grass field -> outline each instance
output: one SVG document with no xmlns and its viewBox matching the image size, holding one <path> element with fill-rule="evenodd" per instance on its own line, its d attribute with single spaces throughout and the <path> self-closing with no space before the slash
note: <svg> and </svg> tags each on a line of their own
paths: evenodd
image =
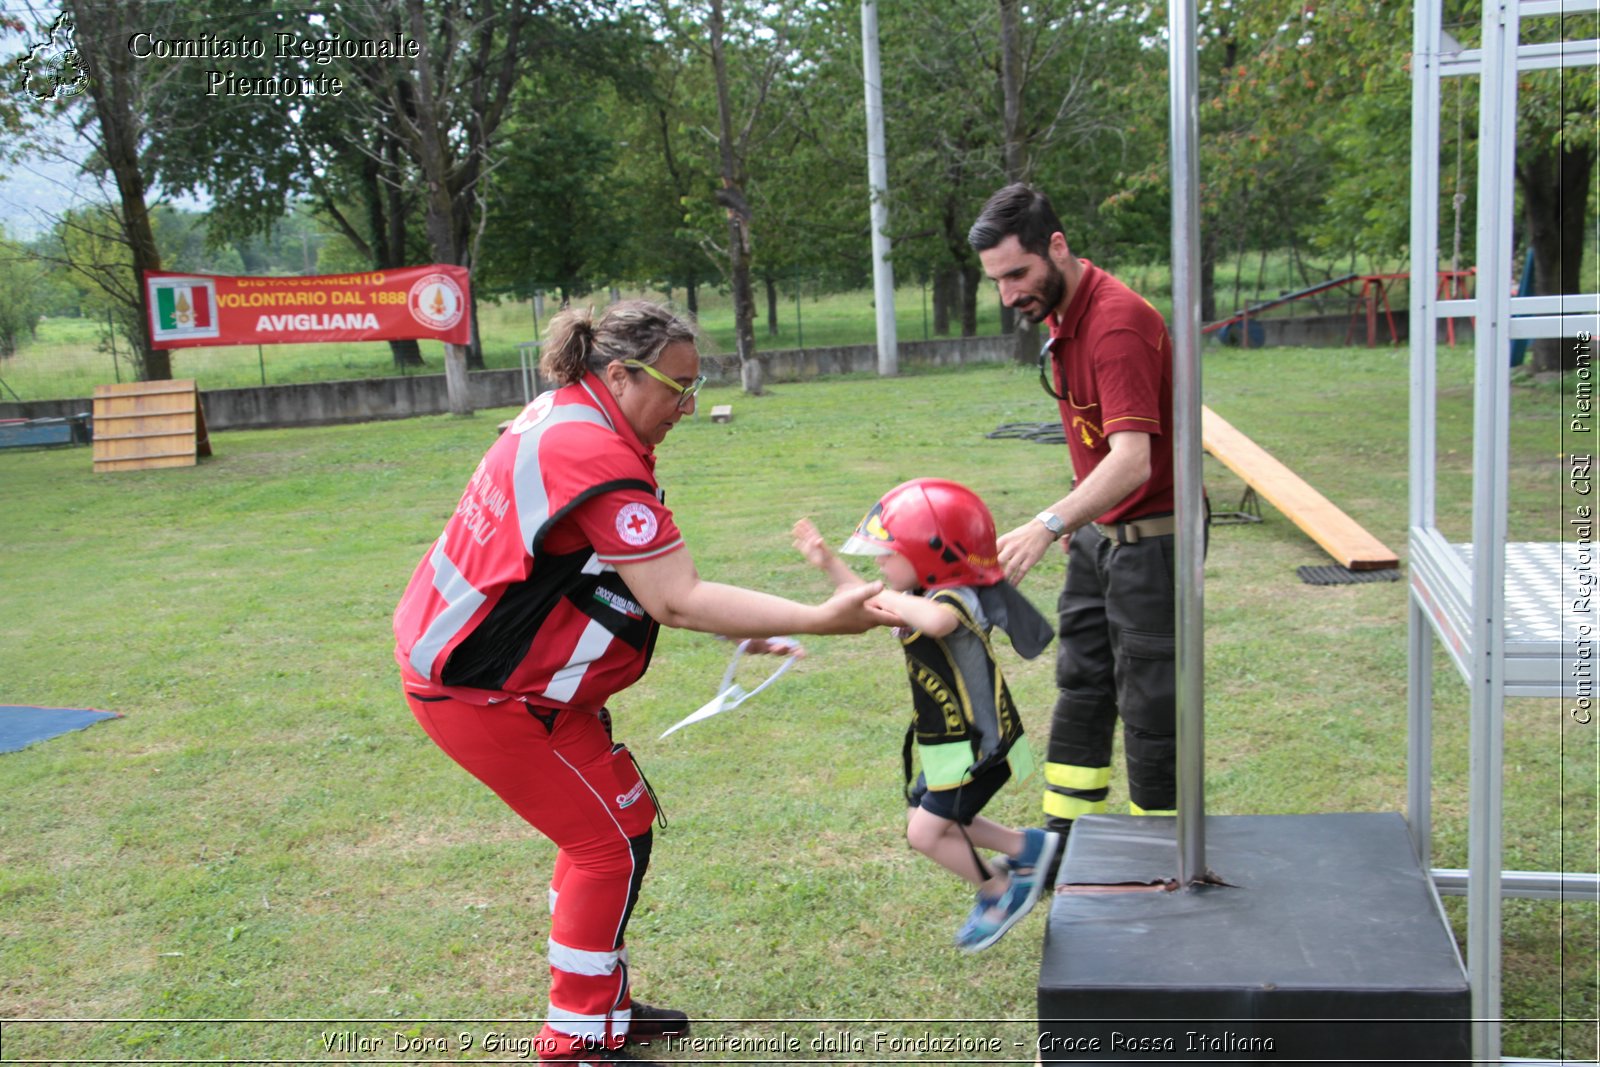
<svg viewBox="0 0 1600 1067">
<path fill-rule="evenodd" d="M 95 476 L 86 449 L 0 455 L 0 702 L 116 709 L 127 716 L 0 758 L 0 1058 L 7 1060 L 510 1060 L 545 1008 L 545 889 L 553 851 L 425 739 L 402 703 L 390 652 L 389 611 L 507 411 L 356 426 L 213 434 L 215 457 L 192 469 Z M 997 1036 L 1030 1062 L 1043 909 L 982 957 L 960 955 L 949 941 L 971 900 L 963 887 L 905 848 L 897 777 L 907 698 L 898 652 L 887 634 L 809 640 L 811 656 L 774 688 L 735 712 L 657 741 L 660 731 L 712 695 L 728 649 L 703 635 L 666 632 L 650 674 L 612 706 L 669 816 L 629 935 L 638 994 L 716 1019 L 795 1022 L 704 1024 L 702 1034 L 797 1036 L 806 1047 L 793 1058 L 868 1059 L 810 1052 L 809 1042 L 840 1030 Z M 837 540 L 884 489 L 910 476 L 942 474 L 979 488 L 1005 528 L 1057 497 L 1065 476 L 1064 448 L 983 436 L 998 424 L 1055 417 L 1031 370 L 991 368 L 775 386 L 765 398 L 738 397 L 734 422 L 686 421 L 661 448 L 660 476 L 703 575 L 814 599 L 825 589 L 789 548 L 787 528 L 805 513 Z M 1212 814 L 1404 810 L 1406 584 L 1305 586 L 1294 567 L 1328 562 L 1314 544 L 1268 506 L 1263 524 L 1214 529 L 1206 569 L 1207 805 Z M 1405 554 L 1408 361 L 1403 350 L 1207 350 L 1206 402 Z M 1570 721 L 1559 701 L 1516 700 L 1506 707 L 1506 866 L 1534 870 L 1594 870 L 1597 733 Z M 1517 901 L 1506 904 L 1504 958 L 1507 1055 L 1595 1057 L 1596 907 Z M 1564 530 L 1561 392 L 1549 384 L 1520 384 L 1513 397 L 1512 538 L 1552 541 Z M 1435 864 L 1466 866 L 1467 693 L 1445 655 L 1436 656 Z M 1442 363 L 1439 510 L 1447 533 L 1465 531 L 1471 456 L 1467 352 Z M 1028 663 L 1001 654 L 1036 745 L 1042 746 L 1053 689 L 1050 654 Z M 1013 823 L 1037 820 L 1033 783 L 1003 791 L 991 813 Z M 1054 554 L 1023 585 L 1048 613 L 1064 571 Z M 1243 487 L 1207 459 L 1212 498 L 1229 507 Z M 510 1055 L 484 1049 L 490 1035 L 508 1035 Z M 1464 906 L 1446 906 L 1464 936 Z"/>
</svg>

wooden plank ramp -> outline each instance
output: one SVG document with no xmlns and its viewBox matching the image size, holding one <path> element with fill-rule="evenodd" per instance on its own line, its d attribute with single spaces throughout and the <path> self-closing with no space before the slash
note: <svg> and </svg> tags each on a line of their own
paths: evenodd
<svg viewBox="0 0 1600 1067">
<path fill-rule="evenodd" d="M 1307 534 L 1335 560 L 1351 571 L 1387 569 L 1399 566 L 1396 554 L 1281 462 L 1210 409 L 1202 405 L 1202 438 L 1204 448 Z"/>
<path fill-rule="evenodd" d="M 195 380 L 168 380 L 95 386 L 94 394 L 93 470 L 99 472 L 196 465 L 199 457 L 212 455 Z"/>
</svg>

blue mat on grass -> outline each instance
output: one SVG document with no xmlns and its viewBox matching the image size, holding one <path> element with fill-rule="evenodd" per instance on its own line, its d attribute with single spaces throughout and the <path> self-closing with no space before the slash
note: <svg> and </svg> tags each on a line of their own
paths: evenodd
<svg viewBox="0 0 1600 1067">
<path fill-rule="evenodd" d="M 88 709 L 56 708 L 10 705 L 0 705 L 0 752 L 12 752 L 70 731 L 83 729 L 105 719 L 121 717 L 119 713 Z"/>
</svg>

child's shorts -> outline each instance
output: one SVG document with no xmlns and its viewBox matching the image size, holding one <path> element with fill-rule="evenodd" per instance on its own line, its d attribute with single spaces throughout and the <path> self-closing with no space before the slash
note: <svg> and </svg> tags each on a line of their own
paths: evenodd
<svg viewBox="0 0 1600 1067">
<path fill-rule="evenodd" d="M 909 796 L 909 805 L 914 808 L 919 807 L 937 816 L 968 826 L 1012 776 L 1008 762 L 1002 760 L 996 765 L 961 787 L 942 790 L 931 790 L 927 788 L 925 776 L 920 773 Z"/>
</svg>

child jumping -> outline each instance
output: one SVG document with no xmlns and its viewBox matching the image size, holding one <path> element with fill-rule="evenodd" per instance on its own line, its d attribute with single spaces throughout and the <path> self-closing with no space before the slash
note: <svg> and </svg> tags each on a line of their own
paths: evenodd
<svg viewBox="0 0 1600 1067">
<path fill-rule="evenodd" d="M 977 900 L 955 943 L 973 953 L 992 945 L 1033 908 L 1061 841 L 1058 835 L 1038 828 L 1012 829 L 980 816 L 982 809 L 1015 772 L 1020 781 L 1032 774 L 1033 762 L 1018 714 L 988 640 L 995 625 L 1007 632 L 1020 655 L 1030 659 L 1042 652 L 1054 635 L 1050 624 L 1005 579 L 998 563 L 994 520 L 979 496 L 951 480 L 924 478 L 898 485 L 879 500 L 839 551 L 875 557 L 886 589 L 874 601 L 900 616 L 905 625 L 894 630 L 905 651 L 914 709 L 904 752 L 909 817 L 907 835 L 909 845 L 977 887 Z M 793 529 L 795 547 L 841 589 L 863 581 L 827 547 L 814 524 L 802 518 Z M 992 865 L 983 862 L 978 847 L 1003 853 L 1008 859 Z M 922 769 L 912 782 L 912 742 Z"/>
</svg>

